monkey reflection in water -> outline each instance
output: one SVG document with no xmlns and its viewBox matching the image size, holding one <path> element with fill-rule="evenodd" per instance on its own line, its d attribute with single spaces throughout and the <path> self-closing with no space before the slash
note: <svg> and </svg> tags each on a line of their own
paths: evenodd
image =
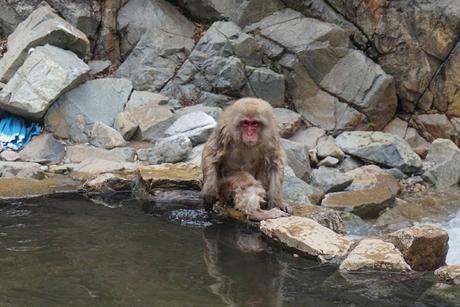
<svg viewBox="0 0 460 307">
<path fill-rule="evenodd" d="M 226 205 L 233 206 L 252 220 L 261 220 L 280 217 L 289 215 L 290 207 L 282 201 L 282 183 L 285 161 L 285 154 L 280 144 L 280 137 L 277 125 L 273 117 L 272 108 L 269 103 L 263 100 L 254 98 L 243 98 L 238 100 L 224 110 L 220 116 L 217 125 L 205 145 L 202 156 L 203 186 L 201 194 L 207 210 L 211 210 L 214 203 L 218 200 Z"/>
<path fill-rule="evenodd" d="M 205 252 L 204 259 L 209 275 L 215 279 L 216 283 L 210 286 L 211 292 L 220 297 L 224 304 L 228 306 L 271 307 L 283 306 L 283 285 L 284 279 L 287 274 L 287 264 L 280 262 L 274 255 L 265 252 L 264 242 L 260 233 L 254 231 L 235 229 L 239 226 L 227 226 L 218 225 L 207 227 L 204 231 Z"/>
</svg>

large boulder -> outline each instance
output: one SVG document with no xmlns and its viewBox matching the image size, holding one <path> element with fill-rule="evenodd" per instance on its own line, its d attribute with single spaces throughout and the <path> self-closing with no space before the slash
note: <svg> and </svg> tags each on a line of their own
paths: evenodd
<svg viewBox="0 0 460 307">
<path fill-rule="evenodd" d="M 217 123 L 215 119 L 209 115 L 202 111 L 188 113 L 181 116 L 165 131 L 165 136 L 184 135 L 182 136 L 188 137 L 194 146 L 206 142 L 206 141 L 213 130 Z"/>
<path fill-rule="evenodd" d="M 171 4 L 162 0 L 129 0 L 118 12 L 118 29 L 121 35 L 121 57 L 126 58 L 117 71 L 117 75 L 132 80 L 135 90 L 160 90 L 166 82 L 174 76 L 177 67 L 184 62 L 194 45 L 192 37 L 194 33 L 194 24 L 188 20 Z"/>
<path fill-rule="evenodd" d="M 64 138 L 69 138 L 77 142 L 87 142 L 90 134 L 90 130 L 95 122 L 99 121 L 109 126 L 113 126 L 115 118 L 123 109 L 127 101 L 132 89 L 131 81 L 124 79 L 105 78 L 88 81 L 76 88 L 66 93 L 57 100 L 48 111 L 45 117 L 45 127 L 59 137 Z"/>
<path fill-rule="evenodd" d="M 64 93 L 81 83 L 89 70 L 89 67 L 71 51 L 64 50 L 50 45 L 34 48 L 22 66 L 15 73 L 0 93 L 0 107 L 5 110 L 23 117 L 35 119 L 40 119 L 55 100 L 56 100 Z"/>
<path fill-rule="evenodd" d="M 111 149 L 115 147 L 121 147 L 126 145 L 126 142 L 122 135 L 116 130 L 99 121 L 97 121 L 93 126 L 90 136 L 90 143 L 95 146 L 107 149 Z"/>
<path fill-rule="evenodd" d="M 354 191 L 338 192 L 327 194 L 322 201 L 321 205 L 327 208 L 349 212 L 350 212 L 362 218 L 377 218 L 381 212 L 387 208 L 392 206 L 395 198 L 389 189 L 385 188 L 375 188 L 370 190 Z"/>
<path fill-rule="evenodd" d="M 134 172 L 137 166 L 135 163 L 114 161 L 115 160 L 108 160 L 96 158 L 89 158 L 76 165 L 72 171 L 71 176 L 77 179 L 87 179 L 92 178 L 100 174 L 127 171 Z"/>
<path fill-rule="evenodd" d="M 43 164 L 56 164 L 60 163 L 63 159 L 65 155 L 65 147 L 62 143 L 55 139 L 53 135 L 48 133 L 45 133 L 40 135 L 33 138 L 21 151 L 19 155 L 21 160 L 24 161 L 35 162 Z"/>
<path fill-rule="evenodd" d="M 283 245 L 305 256 L 316 258 L 322 262 L 332 261 L 345 256 L 352 245 L 353 241 L 347 237 L 338 234 L 331 230 L 308 218 L 295 216 L 285 217 L 275 219 L 270 219 L 261 222 L 260 229 L 265 235 Z"/>
<path fill-rule="evenodd" d="M 429 83 L 436 84 L 441 79 L 447 80 L 451 84 L 457 82 L 450 77 L 456 75 L 439 68 L 446 60 L 457 43 L 460 23 L 460 4 L 456 1 L 447 0 L 431 1 L 417 0 L 408 6 L 406 2 L 396 1 L 366 1 L 353 0 L 349 1 L 327 1 L 333 9 L 357 26 L 371 41 L 375 51 L 377 61 L 385 71 L 395 77 L 398 95 L 403 109 L 408 112 L 412 112 L 423 93 L 427 93 L 427 100 L 431 100 L 432 95 L 439 93 L 442 102 L 450 101 L 453 92 L 447 91 L 448 87 L 441 86 L 440 91 L 426 91 Z M 437 72 L 439 78 L 432 79 Z M 452 63 L 446 63 L 446 67 Z"/>
<path fill-rule="evenodd" d="M 375 165 L 366 165 L 349 171 L 345 174 L 352 178 L 353 182 L 346 190 L 355 191 L 366 190 L 376 188 L 388 188 L 395 197 L 400 192 L 401 188 L 399 183 L 397 179 L 386 171 Z"/>
<path fill-rule="evenodd" d="M 168 105 L 169 98 L 159 94 L 146 91 L 133 91 L 125 108 L 125 112 L 129 114 L 130 118 L 138 124 L 138 129 L 132 137 L 137 140 L 153 140 L 159 136 L 156 134 L 157 130 L 166 129 L 166 126 L 171 124 L 173 120 L 173 113 L 171 109 Z"/>
<path fill-rule="evenodd" d="M 101 3 L 97 0 L 81 0 L 77 1 L 61 0 L 47 0 L 46 2 L 50 5 L 68 22 L 84 33 L 91 41 L 95 41 L 99 27 L 101 18 Z M 6 36 L 12 33 L 19 23 L 27 18 L 40 4 L 43 0 L 12 1 L 6 0 L 1 0 L 0 5 L 3 9 L 0 13 L 0 36 Z"/>
<path fill-rule="evenodd" d="M 325 135 L 326 131 L 322 129 L 317 127 L 309 127 L 308 129 L 302 130 L 297 131 L 290 139 L 292 141 L 303 144 L 307 145 L 308 149 L 310 150 L 316 148 L 318 142 L 321 137 Z"/>
<path fill-rule="evenodd" d="M 283 76 L 268 68 L 261 68 L 263 55 L 259 46 L 253 36 L 246 34 L 235 24 L 231 22 L 215 22 L 200 39 L 188 58 L 178 70 L 176 75 L 165 86 L 160 92 L 166 95 L 175 98 L 183 104 L 203 104 L 213 106 L 221 106 L 227 104 L 233 97 L 237 98 L 243 95 L 260 95 L 275 106 L 279 106 L 283 99 L 279 93 L 274 94 L 272 90 L 275 86 L 279 91 L 283 90 Z M 265 81 L 269 81 L 271 85 L 269 90 Z"/>
<path fill-rule="evenodd" d="M 448 265 L 442 267 L 438 269 L 434 272 L 435 274 L 436 279 L 440 282 L 456 285 L 460 285 L 460 265 Z"/>
<path fill-rule="evenodd" d="M 453 186 L 459 183 L 460 177 L 460 150 L 452 141 L 445 139 L 436 139 L 432 144 L 426 158 L 426 168 L 422 178 L 438 187 L 446 187 Z"/>
<path fill-rule="evenodd" d="M 150 164 L 173 163 L 184 161 L 192 150 L 192 143 L 190 139 L 184 135 L 174 135 L 160 140 L 155 144 L 151 152 L 148 156 L 147 160 Z"/>
<path fill-rule="evenodd" d="M 284 108 L 273 108 L 273 115 L 278 126 L 280 130 L 280 135 L 284 138 L 288 138 L 292 136 L 300 129 L 303 124 L 300 114 L 288 109 Z M 295 140 L 290 139 L 293 141 Z"/>
<path fill-rule="evenodd" d="M 452 51 L 450 55 L 444 63 L 443 63 L 439 72 L 431 81 L 429 86 L 418 104 L 419 107 L 427 111 L 431 108 L 434 108 L 441 112 L 445 113 L 449 116 L 460 117 L 460 102 L 458 98 L 458 92 L 460 88 L 459 84 L 460 78 L 460 42 L 456 46 Z M 460 17 L 460 8 L 458 11 Z"/>
<path fill-rule="evenodd" d="M 397 103 L 393 78 L 384 72 L 381 67 L 373 62 L 362 52 L 349 48 L 350 44 L 346 32 L 337 26 L 314 19 L 305 17 L 301 14 L 290 9 L 283 9 L 244 29 L 251 33 L 256 33 L 284 47 L 291 54 L 285 54 L 279 62 L 285 70 L 288 88 L 288 93 L 292 98 L 297 111 L 303 115 L 306 120 L 327 130 L 353 129 L 361 125 L 365 118 L 373 126 L 380 130 L 391 120 L 396 110 Z"/>
<path fill-rule="evenodd" d="M 44 173 L 42 169 L 40 164 L 32 162 L 0 162 L 0 177 L 15 177 L 22 178 L 43 179 L 44 177 Z"/>
<path fill-rule="evenodd" d="M 58 16 L 48 4 L 43 4 L 36 9 L 28 18 L 19 24 L 14 32 L 8 37 L 8 50 L 0 61 L 0 82 L 7 82 L 13 75 L 18 68 L 24 63 L 30 48 L 42 45 L 49 44 L 73 51 L 80 57 L 85 57 L 89 50 L 90 44 L 85 34 Z"/>
<path fill-rule="evenodd" d="M 283 193 L 283 198 L 287 200 L 296 202 L 305 203 L 318 204 L 323 196 L 324 196 L 324 192 L 318 188 L 308 184 L 303 180 L 297 177 L 292 169 L 288 165 L 285 169 L 282 189 Z"/>
<path fill-rule="evenodd" d="M 415 117 L 415 123 L 419 129 L 423 133 L 424 137 L 431 141 L 437 138 L 444 138 L 448 139 L 456 137 L 456 132 L 455 128 L 449 120 L 445 114 L 420 114 Z"/>
<path fill-rule="evenodd" d="M 140 178 L 145 187 L 148 192 L 152 192 L 156 189 L 168 188 L 171 189 L 185 189 L 200 190 L 202 183 L 202 173 L 201 168 L 193 164 L 183 163 L 170 164 L 166 163 L 166 164 L 147 166 L 142 166 L 138 168 Z"/>
<path fill-rule="evenodd" d="M 296 176 L 306 181 L 309 179 L 311 171 L 308 150 L 307 146 L 294 142 L 285 139 L 281 139 L 281 144 L 283 148 L 286 153 L 288 166 L 293 170 Z"/>
<path fill-rule="evenodd" d="M 412 227 L 399 230 L 385 236 L 384 240 L 393 243 L 397 249 L 401 252 L 405 259 L 412 269 L 419 271 L 434 270 L 445 264 L 446 257 L 448 250 L 448 243 L 449 237 L 447 231 L 427 224 L 420 224 Z"/>
<path fill-rule="evenodd" d="M 336 139 L 336 144 L 345 152 L 358 158 L 389 167 L 396 167 L 406 173 L 411 173 L 416 171 L 422 167 L 422 162 L 420 158 L 411 148 L 406 141 L 399 137 L 388 133 L 376 132 L 355 131 L 353 132 L 345 132 L 339 135 Z"/>
<path fill-rule="evenodd" d="M 312 173 L 311 184 L 318 187 L 324 191 L 325 193 L 329 193 L 341 191 L 348 187 L 352 183 L 353 179 L 339 170 L 335 168 L 321 166 L 318 168 L 313 170 Z"/>
<path fill-rule="evenodd" d="M 410 267 L 405 261 L 401 253 L 397 250 L 393 244 L 377 239 L 372 239 L 368 238 L 361 241 L 359 243 L 350 253 L 340 266 L 340 270 L 349 272 L 366 271 L 379 271 L 402 272 L 407 272 L 412 271 Z"/>
</svg>

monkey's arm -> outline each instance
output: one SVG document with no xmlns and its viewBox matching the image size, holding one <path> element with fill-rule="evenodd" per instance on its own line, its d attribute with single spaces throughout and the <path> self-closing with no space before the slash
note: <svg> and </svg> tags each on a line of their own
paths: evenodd
<svg viewBox="0 0 460 307">
<path fill-rule="evenodd" d="M 212 134 L 209 139 L 204 148 L 202 156 L 203 185 L 201 193 L 201 197 L 203 198 L 204 205 L 206 210 L 212 210 L 213 204 L 217 201 L 218 197 L 218 175 L 217 177 L 219 158 L 217 148 L 216 140 L 214 134 Z"/>
<path fill-rule="evenodd" d="M 286 212 L 290 213 L 290 206 L 285 202 L 283 202 L 282 191 L 282 187 L 284 175 L 284 168 L 286 159 L 284 151 L 280 151 L 280 152 L 276 154 L 272 161 L 272 163 L 269 174 L 270 181 L 268 193 L 268 207 L 272 208 L 276 207 L 281 209 Z"/>
</svg>

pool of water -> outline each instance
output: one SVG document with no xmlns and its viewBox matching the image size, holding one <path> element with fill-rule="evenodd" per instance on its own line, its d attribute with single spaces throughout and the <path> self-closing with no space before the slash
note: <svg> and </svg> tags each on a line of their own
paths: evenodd
<svg viewBox="0 0 460 307">
<path fill-rule="evenodd" d="M 365 274 L 341 275 L 334 266 L 321 265 L 311 260 L 296 257 L 269 244 L 256 232 L 246 226 L 220 221 L 192 205 L 162 205 L 131 200 L 114 201 L 110 207 L 94 203 L 77 194 L 0 203 L 0 306 L 251 306 L 453 306 L 460 303 L 460 290 L 453 288 L 444 289 L 436 286 L 430 273 L 409 275 L 387 274 Z"/>
</svg>

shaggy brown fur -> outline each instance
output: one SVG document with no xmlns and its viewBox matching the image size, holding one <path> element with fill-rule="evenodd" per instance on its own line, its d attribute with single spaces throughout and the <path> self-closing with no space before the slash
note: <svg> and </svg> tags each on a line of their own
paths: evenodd
<svg viewBox="0 0 460 307">
<path fill-rule="evenodd" d="M 280 145 L 280 138 L 278 128 L 273 117 L 272 108 L 266 101 L 254 98 L 243 98 L 226 108 L 220 116 L 217 126 L 206 143 L 202 157 L 202 165 L 204 182 L 202 192 L 205 205 L 208 210 L 212 209 L 213 203 L 218 200 L 228 205 L 233 205 L 238 209 L 242 211 L 251 219 L 260 220 L 268 218 L 273 218 L 286 215 L 286 213 L 278 209 L 287 210 L 287 206 L 282 200 L 281 190 L 285 161 L 285 154 Z M 242 130 L 239 125 L 244 118 L 258 121 L 262 125 L 258 132 L 257 144 L 247 145 L 242 140 Z M 262 210 L 262 206 L 270 210 Z"/>
</svg>

